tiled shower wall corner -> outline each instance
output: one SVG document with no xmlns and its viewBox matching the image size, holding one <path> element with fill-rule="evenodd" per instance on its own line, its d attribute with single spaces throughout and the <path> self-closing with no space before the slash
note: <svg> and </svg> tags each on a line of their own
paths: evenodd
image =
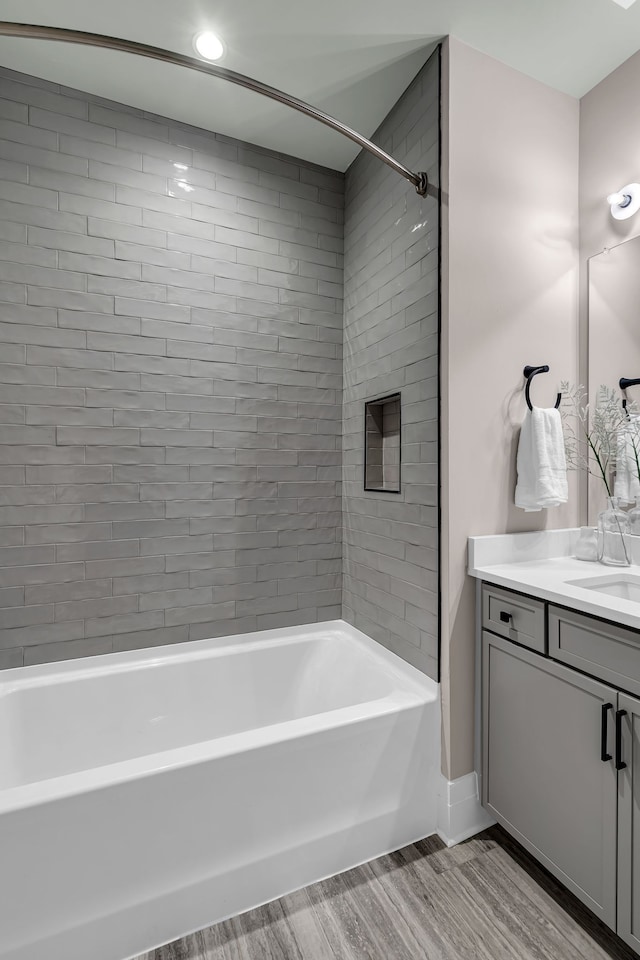
<svg viewBox="0 0 640 960">
<path fill-rule="evenodd" d="M 419 197 L 411 186 L 368 154 L 361 154 L 346 174 L 343 461 L 344 570 L 343 611 L 344 618 L 434 678 L 438 670 L 438 416 L 439 231 L 437 199 Z M 372 138 L 414 170 L 427 170 L 431 184 L 438 186 L 439 174 L 439 53 L 435 53 Z M 363 491 L 364 401 L 402 392 L 401 494 Z"/>
<path fill-rule="evenodd" d="M 0 667 L 4 667 L 339 617 L 341 596 L 341 448 L 343 175 L 34 79 L 0 71 Z"/>
</svg>

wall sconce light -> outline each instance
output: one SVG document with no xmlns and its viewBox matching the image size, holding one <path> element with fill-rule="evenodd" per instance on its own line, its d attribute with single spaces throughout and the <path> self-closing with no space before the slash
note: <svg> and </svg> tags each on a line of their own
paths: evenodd
<svg viewBox="0 0 640 960">
<path fill-rule="evenodd" d="M 622 220 L 627 219 L 634 215 L 640 208 L 640 184 L 636 183 L 630 183 L 621 188 L 619 191 L 611 194 L 607 197 L 607 201 L 610 205 L 612 217 L 617 220 Z"/>
</svg>

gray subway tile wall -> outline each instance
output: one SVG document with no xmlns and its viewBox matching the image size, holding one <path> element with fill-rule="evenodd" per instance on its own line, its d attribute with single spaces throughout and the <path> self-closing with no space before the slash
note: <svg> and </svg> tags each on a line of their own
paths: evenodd
<svg viewBox="0 0 640 960">
<path fill-rule="evenodd" d="M 433 677 L 438 675 L 438 407 L 439 245 L 438 204 L 433 195 L 421 199 L 411 186 L 368 154 L 360 154 L 346 176 L 343 455 L 344 576 L 343 583 L 343 618 Z M 439 56 L 435 53 L 372 138 L 414 170 L 427 170 L 431 184 L 439 184 Z M 363 491 L 364 454 L 363 449 L 365 401 L 401 392 L 402 426 L 401 448 L 402 470 L 400 494 Z"/>
<path fill-rule="evenodd" d="M 0 78 L 0 256 L 0 669 L 339 617 L 341 609 L 342 260 L 344 177 L 340 174 L 2 69 Z"/>
</svg>

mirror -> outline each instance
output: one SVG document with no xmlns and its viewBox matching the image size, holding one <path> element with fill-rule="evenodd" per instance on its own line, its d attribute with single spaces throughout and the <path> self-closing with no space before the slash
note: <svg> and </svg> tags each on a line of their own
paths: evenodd
<svg viewBox="0 0 640 960">
<path fill-rule="evenodd" d="M 588 390 L 590 410 L 594 408 L 599 388 L 603 384 L 617 389 L 620 378 L 640 379 L 640 236 L 603 251 L 589 260 L 588 370 Z M 595 523 L 599 512 L 604 508 L 605 498 L 602 482 L 589 476 L 588 504 L 589 524 Z M 628 388 L 626 397 L 640 408 L 640 385 Z"/>
</svg>

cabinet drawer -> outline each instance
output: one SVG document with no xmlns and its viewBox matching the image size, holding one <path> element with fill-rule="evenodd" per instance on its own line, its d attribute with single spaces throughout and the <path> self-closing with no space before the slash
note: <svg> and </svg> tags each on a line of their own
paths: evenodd
<svg viewBox="0 0 640 960">
<path fill-rule="evenodd" d="M 549 610 L 549 656 L 629 692 L 640 694 L 640 631 L 609 624 L 581 614 L 550 605 Z"/>
<path fill-rule="evenodd" d="M 483 628 L 541 653 L 546 653 L 545 608 L 544 602 L 526 597 L 491 585 L 483 584 L 482 593 L 482 622 Z"/>
</svg>

